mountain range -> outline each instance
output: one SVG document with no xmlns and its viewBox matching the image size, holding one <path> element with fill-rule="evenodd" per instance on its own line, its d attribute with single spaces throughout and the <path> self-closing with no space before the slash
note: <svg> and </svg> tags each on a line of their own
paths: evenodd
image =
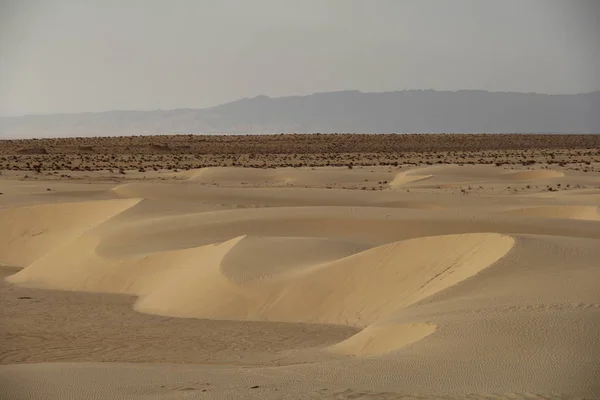
<svg viewBox="0 0 600 400">
<path fill-rule="evenodd" d="M 45 115 L 32 115 L 0 118 L 0 138 L 144 135 L 188 133 L 446 133 L 600 133 L 600 91 L 581 94 L 549 94 L 461 90 L 457 91 L 406 90 L 400 91 L 369 93 L 350 91 L 319 93 L 303 96 L 276 97 L 260 96 L 242 99 L 210 108 L 140 111 L 114 111 Z"/>
</svg>

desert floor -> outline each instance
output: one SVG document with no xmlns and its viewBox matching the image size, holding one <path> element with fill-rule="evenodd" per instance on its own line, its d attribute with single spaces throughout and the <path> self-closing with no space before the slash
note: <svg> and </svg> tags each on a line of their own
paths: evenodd
<svg viewBox="0 0 600 400">
<path fill-rule="evenodd" d="M 584 169 L 545 163 L 416 165 L 405 163 L 373 166 L 248 168 L 211 167 L 183 170 L 126 170 L 124 175 L 104 170 L 68 171 L 69 177 L 17 168 L 4 170 L 0 180 L 0 272 L 1 276 L 0 399 L 378 399 L 463 398 L 468 399 L 599 398 L 600 386 L 600 175 L 596 149 Z"/>
</svg>

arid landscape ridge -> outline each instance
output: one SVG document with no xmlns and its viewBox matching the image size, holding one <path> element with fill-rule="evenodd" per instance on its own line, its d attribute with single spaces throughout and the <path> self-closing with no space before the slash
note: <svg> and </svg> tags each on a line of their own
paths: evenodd
<svg viewBox="0 0 600 400">
<path fill-rule="evenodd" d="M 600 133 L 600 91 L 580 94 L 553 94 L 494 92 L 475 90 L 444 91 L 424 90 L 404 90 L 375 93 L 365 93 L 358 91 L 346 91 L 319 93 L 304 96 L 270 97 L 264 95 L 242 99 L 208 108 L 140 111 L 114 111 L 45 115 L 31 115 L 0 118 L 0 139 L 47 137 L 103 136 L 211 133 L 231 134 L 240 133 L 457 133 Z"/>
</svg>

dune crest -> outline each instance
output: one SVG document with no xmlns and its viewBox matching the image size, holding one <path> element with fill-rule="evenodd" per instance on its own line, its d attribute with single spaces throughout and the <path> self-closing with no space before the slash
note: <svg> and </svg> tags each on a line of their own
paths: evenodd
<svg viewBox="0 0 600 400">
<path fill-rule="evenodd" d="M 182 287 L 178 282 L 142 297 L 135 306 L 137 310 L 170 316 L 227 319 L 239 319 L 340 324 L 364 327 L 400 308 L 426 298 L 475 274 L 504 256 L 513 246 L 514 238 L 497 234 L 465 234 L 422 238 L 403 241 L 377 247 L 334 261 L 296 271 L 285 278 L 245 284 L 236 284 L 223 274 L 215 257 L 201 269 L 187 269 L 184 274 L 190 274 L 181 282 L 198 282 Z M 430 248 L 436 248 L 436 252 L 430 252 Z M 226 243 L 219 246 L 230 246 Z"/>
<path fill-rule="evenodd" d="M 337 354 L 365 357 L 379 355 L 394 351 L 424 338 L 435 332 L 436 326 L 432 324 L 422 323 L 417 323 L 413 324 L 396 324 L 374 325 L 368 327 L 347 339 L 332 346 L 328 350 Z"/>
<path fill-rule="evenodd" d="M 209 265 L 217 249 L 217 261 L 226 254 L 218 252 L 226 246 L 235 243 L 237 239 L 233 239 L 223 244 L 209 245 L 186 249 L 157 252 L 132 257 L 116 258 L 109 258 L 99 255 L 96 250 L 100 241 L 99 236 L 88 234 L 54 251 L 50 252 L 15 274 L 5 278 L 9 282 L 30 287 L 88 292 L 128 294 L 141 296 L 165 285 L 172 277 L 180 274 L 179 270 Z"/>
<path fill-rule="evenodd" d="M 371 247 L 363 243 L 325 238 L 301 237 L 270 237 L 248 236 L 236 244 L 223 258 L 220 264 L 221 272 L 232 281 L 238 283 L 246 283 L 255 281 L 280 278 L 294 271 L 300 271 L 311 266 L 336 260 L 365 250 Z"/>
<path fill-rule="evenodd" d="M 413 182 L 425 180 L 434 177 L 430 174 L 423 174 L 425 175 L 417 174 L 412 174 L 411 171 L 404 171 L 406 172 L 401 172 L 397 174 L 394 178 L 388 185 L 393 188 L 404 185 Z"/>
</svg>

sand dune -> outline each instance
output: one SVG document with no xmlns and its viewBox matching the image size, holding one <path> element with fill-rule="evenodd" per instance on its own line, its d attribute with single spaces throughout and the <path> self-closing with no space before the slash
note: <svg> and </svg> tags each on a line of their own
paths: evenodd
<svg viewBox="0 0 600 400">
<path fill-rule="evenodd" d="M 326 238 L 306 237 L 253 237 L 246 237 L 235 245 L 223 258 L 220 263 L 221 272 L 235 283 L 245 283 L 260 280 L 273 279 L 289 273 L 339 259 L 366 250 L 369 246 L 363 243 Z M 252 255 L 251 259 L 247 255 Z"/>
<path fill-rule="evenodd" d="M 516 182 L 525 181 L 544 181 L 564 177 L 564 173 L 560 171 L 546 170 L 508 170 L 490 166 L 482 166 L 465 165 L 461 166 L 442 166 L 419 168 L 414 168 L 408 171 L 398 173 L 389 186 L 395 187 L 415 182 L 419 182 L 427 185 L 457 183 L 466 183 L 470 184 L 481 183 L 494 183 L 506 181 L 512 181 Z"/>
<path fill-rule="evenodd" d="M 223 167 L 219 168 L 206 168 L 188 171 L 178 174 L 193 182 L 218 183 L 221 185 L 239 185 L 243 182 L 249 183 L 268 182 L 272 182 L 285 183 L 295 181 L 291 176 L 295 169 L 259 169 L 251 168 L 243 169 L 232 167 Z"/>
<path fill-rule="evenodd" d="M 432 177 L 434 175 L 428 175 L 410 174 L 407 172 L 398 173 L 390 183 L 390 187 L 397 187 L 408 183 L 425 180 Z"/>
<path fill-rule="evenodd" d="M 559 178 L 564 177 L 564 173 L 559 171 L 545 170 L 536 170 L 534 171 L 525 171 L 511 172 L 504 175 L 503 174 L 503 178 L 510 180 L 519 181 L 526 181 L 533 180 L 548 179 Z"/>
<path fill-rule="evenodd" d="M 334 262 L 316 266 L 274 280 L 246 286 L 234 284 L 220 269 L 218 260 L 212 258 L 203 268 L 191 268 L 181 272 L 177 278 L 158 290 L 142 297 L 135 306 L 137 310 L 172 316 L 224 319 L 241 319 L 298 322 L 346 324 L 365 327 L 397 309 L 422 299 L 464 279 L 492 263 L 506 253 L 512 245 L 512 238 L 493 235 L 468 235 L 418 239 L 381 246 Z M 242 239 L 234 239 L 216 247 L 228 249 Z M 435 255 L 422 251 L 430 246 L 437 246 L 441 251 Z M 216 250 L 215 257 L 224 253 Z M 196 282 L 204 282 L 199 288 Z"/>
<path fill-rule="evenodd" d="M 56 246 L 74 239 L 86 231 L 139 202 L 139 199 L 126 199 L 95 202 L 69 203 L 0 209 L 0 218 L 2 225 L 0 232 L 0 262 L 7 265 L 26 266 L 44 254 L 54 249 Z"/>
<path fill-rule="evenodd" d="M 548 218 L 573 219 L 597 221 L 600 221 L 600 214 L 597 207 L 591 206 L 546 206 L 542 207 L 536 207 L 513 209 L 504 212 L 505 214 L 523 216 Z"/>
<path fill-rule="evenodd" d="M 165 200 L 185 202 L 200 201 L 204 203 L 243 208 L 272 207 L 333 206 L 342 206 L 416 208 L 431 208 L 440 207 L 439 205 L 430 201 L 406 201 L 389 191 L 383 191 L 374 196 L 368 191 L 354 191 L 338 189 L 306 188 L 288 188 L 284 190 L 271 187 L 261 188 L 212 187 L 190 184 L 177 184 L 169 183 L 159 184 L 137 183 L 130 183 L 118 186 L 113 189 L 116 194 L 125 198 L 142 198 L 156 200 Z"/>
<path fill-rule="evenodd" d="M 32 398 L 39 392 L 50 398 L 197 398 L 401 398 L 418 393 L 422 398 L 590 398 L 600 391 L 596 362 L 600 357 L 600 296 L 598 192 L 592 187 L 580 188 L 598 177 L 547 170 L 518 170 L 487 166 L 455 165 L 398 170 L 389 168 L 269 169 L 210 168 L 170 174 L 167 182 L 152 178 L 92 190 L 58 181 L 47 193 L 14 183 L 0 211 L 0 264 L 14 266 L 0 292 L 10 308 L 0 354 L 0 377 L 10 383 L 0 398 Z M 365 180 L 380 182 L 377 190 L 360 190 Z M 476 186 L 482 191 L 449 192 L 449 188 Z M 530 185 L 532 192 L 506 190 L 517 185 Z M 358 189 L 325 188 L 338 182 Z M 553 192 L 544 190 L 550 181 L 561 183 Z"/>
<path fill-rule="evenodd" d="M 138 257 L 118 259 L 104 259 L 96 253 L 97 238 L 92 235 L 84 237 L 62 249 L 53 251 L 7 279 L 12 283 L 54 289 L 133 294 L 141 296 L 135 309 L 168 316 L 230 319 L 345 324 L 365 326 L 376 321 L 395 310 L 431 295 L 466 278 L 493 263 L 509 251 L 514 240 L 509 237 L 495 234 L 467 234 L 422 238 L 380 246 L 332 261 L 321 264 L 309 264 L 302 268 L 289 269 L 280 264 L 279 271 L 265 273 L 264 260 L 246 255 L 247 259 L 234 265 L 231 261 L 222 267 L 222 261 L 236 248 L 248 239 L 242 236 L 222 243 L 175 251 L 160 252 Z M 253 271 L 258 267 L 261 280 L 249 279 L 247 270 Z M 435 253 L 426 250 L 430 248 L 437 248 Z M 255 240 L 249 244 L 250 249 L 256 244 Z"/>
<path fill-rule="evenodd" d="M 329 350 L 335 353 L 357 356 L 372 356 L 396 350 L 426 337 L 435 332 L 435 325 L 422 323 L 420 324 L 394 324 L 371 326 L 367 327 L 357 334 L 345 340 L 330 347 Z"/>
<path fill-rule="evenodd" d="M 320 188 L 334 185 L 339 187 L 357 184 L 363 184 L 370 181 L 374 182 L 389 181 L 395 178 L 395 173 L 389 170 L 366 168 L 353 170 L 346 168 L 294 168 L 290 167 L 280 168 L 248 168 L 244 169 L 233 167 L 210 167 L 173 174 L 174 176 L 183 178 L 190 182 L 217 185 L 223 187 L 250 187 L 260 185 L 283 187 L 301 187 Z"/>
</svg>

